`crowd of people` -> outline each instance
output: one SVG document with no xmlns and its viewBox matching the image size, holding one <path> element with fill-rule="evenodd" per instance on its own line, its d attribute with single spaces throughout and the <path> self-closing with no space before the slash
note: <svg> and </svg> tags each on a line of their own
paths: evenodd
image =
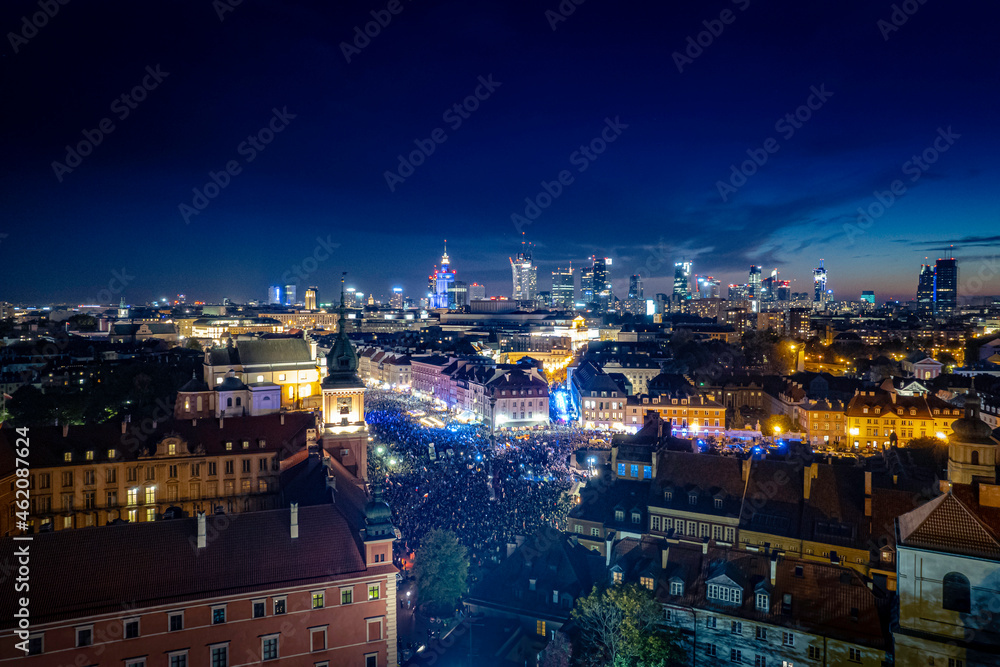
<svg viewBox="0 0 1000 667">
<path fill-rule="evenodd" d="M 403 394 L 373 389 L 366 397 L 366 418 L 373 441 L 369 458 L 370 481 L 381 482 L 406 554 L 418 549 L 422 536 L 432 529 L 451 529 L 468 550 L 472 564 L 480 567 L 500 560 L 517 535 L 528 535 L 548 524 L 565 529 L 567 515 L 575 500 L 569 494 L 574 482 L 568 463 L 571 453 L 589 444 L 591 433 L 562 425 L 540 430 L 496 432 L 494 446 L 487 425 L 450 422 L 443 428 L 429 428 L 410 412 L 429 409 L 427 403 Z M 432 413 L 447 422 L 442 413 Z M 434 444 L 434 461 L 429 445 Z"/>
</svg>

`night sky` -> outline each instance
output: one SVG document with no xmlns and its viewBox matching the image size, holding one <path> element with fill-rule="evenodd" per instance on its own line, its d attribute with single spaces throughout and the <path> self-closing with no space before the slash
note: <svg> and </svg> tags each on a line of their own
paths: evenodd
<svg viewBox="0 0 1000 667">
<path fill-rule="evenodd" d="M 264 299 L 267 287 L 295 276 L 300 288 L 316 283 L 327 302 L 345 269 L 358 290 L 387 296 L 395 285 L 418 297 L 446 239 L 458 280 L 485 282 L 489 294 L 511 294 L 508 258 L 524 239 L 534 242 L 540 289 L 549 289 L 551 269 L 596 255 L 612 257 L 616 294 L 624 298 L 630 273 L 644 275 L 647 295 L 671 291 L 673 261 L 693 258 L 696 272 L 743 283 L 750 264 L 777 267 L 797 292 L 811 288 L 811 269 L 824 257 L 837 298 L 856 298 L 862 289 L 875 289 L 879 298 L 913 299 L 920 262 L 955 252 L 964 276 L 984 275 L 979 294 L 1000 294 L 1000 267 L 991 262 L 1000 241 L 997 3 L 906 1 L 895 13 L 891 2 L 765 2 L 758 0 L 695 2 L 526 1 L 271 2 L 67 2 L 37 30 L 21 21 L 41 11 L 38 2 L 6 1 L 0 9 L 3 131 L 0 236 L 0 299 L 17 302 L 88 301 L 103 293 L 135 303 L 183 292 L 191 299 Z M 528 225 L 512 222 L 544 188 L 557 193 Z M 435 148 L 411 173 L 398 159 L 418 149 L 415 142 Z M 373 10 L 387 24 L 357 47 L 355 28 L 373 22 Z M 731 171 L 754 156 L 764 163 L 742 184 Z M 65 147 L 88 141 L 84 133 L 101 141 L 76 163 Z M 212 171 L 226 186 L 199 200 Z M 859 225 L 858 206 L 877 214 Z M 261 131 L 267 143 L 243 143 Z M 469 97 L 470 112 L 452 109 Z M 934 164 L 911 161 L 924 153 Z"/>
</svg>

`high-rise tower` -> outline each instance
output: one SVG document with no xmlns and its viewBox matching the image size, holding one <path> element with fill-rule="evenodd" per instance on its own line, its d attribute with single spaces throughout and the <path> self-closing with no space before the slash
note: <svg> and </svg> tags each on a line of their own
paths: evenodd
<svg viewBox="0 0 1000 667">
<path fill-rule="evenodd" d="M 635 274 L 630 277 L 628 296 L 629 299 L 643 299 L 643 283 L 640 275 Z"/>
<path fill-rule="evenodd" d="M 929 264 L 921 264 L 916 295 L 916 299 L 920 310 L 928 313 L 933 311 L 934 307 L 934 279 L 935 275 L 933 266 Z"/>
<path fill-rule="evenodd" d="M 575 306 L 575 286 L 572 265 L 570 264 L 569 268 L 556 268 L 552 273 L 552 284 L 551 295 L 553 307 L 563 310 L 572 310 Z"/>
<path fill-rule="evenodd" d="M 673 301 L 678 302 L 691 299 L 691 288 L 690 284 L 692 272 L 692 262 L 688 261 L 675 262 L 675 269 L 673 293 Z"/>
<path fill-rule="evenodd" d="M 819 267 L 813 270 L 814 284 L 814 309 L 821 310 L 825 310 L 825 305 L 828 299 L 827 280 L 827 271 L 824 266 L 824 260 L 821 258 Z"/>
<path fill-rule="evenodd" d="M 947 317 L 953 314 L 957 306 L 958 288 L 958 272 L 957 261 L 953 258 L 943 258 L 936 261 L 934 283 L 934 310 L 936 315 Z"/>
<path fill-rule="evenodd" d="M 531 245 L 522 241 L 521 251 L 514 257 L 509 259 L 511 265 L 513 286 L 512 297 L 514 301 L 529 301 L 534 299 L 537 293 L 537 268 L 532 264 Z"/>
</svg>

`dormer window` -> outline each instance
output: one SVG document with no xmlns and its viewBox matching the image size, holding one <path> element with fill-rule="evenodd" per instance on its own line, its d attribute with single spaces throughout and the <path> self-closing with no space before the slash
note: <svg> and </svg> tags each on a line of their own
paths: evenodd
<svg viewBox="0 0 1000 667">
<path fill-rule="evenodd" d="M 881 410 L 881 408 L 880 407 L 876 407 L 875 410 L 875 414 L 880 414 Z"/>
<path fill-rule="evenodd" d="M 225 444 L 225 450 L 228 451 L 232 451 L 233 445 L 232 441 L 227 441 Z"/>
<path fill-rule="evenodd" d="M 64 462 L 71 462 L 72 460 L 72 453 L 70 452 L 65 452 L 64 455 Z"/>
<path fill-rule="evenodd" d="M 723 504 L 723 500 L 720 498 L 715 498 L 714 501 L 714 505 L 715 509 L 722 509 Z"/>
<path fill-rule="evenodd" d="M 916 410 L 915 408 L 911 408 L 910 410 L 910 414 L 911 416 L 915 416 L 916 414 Z"/>
<path fill-rule="evenodd" d="M 116 449 L 111 448 L 107 452 L 107 458 L 112 459 L 116 458 Z"/>
<path fill-rule="evenodd" d="M 647 404 L 649 403 L 649 399 L 648 398 L 644 398 L 643 400 L 643 404 Z"/>
<path fill-rule="evenodd" d="M 651 591 L 654 589 L 654 580 L 652 577 L 644 576 L 640 578 L 640 584 L 646 588 Z"/>
<path fill-rule="evenodd" d="M 938 415 L 940 413 L 940 409 L 936 408 L 935 407 L 934 411 L 933 411 L 935 415 Z"/>
<path fill-rule="evenodd" d="M 863 406 L 863 413 L 866 414 L 870 411 L 866 405 L 864 408 Z"/>
<path fill-rule="evenodd" d="M 639 512 L 632 512 L 631 516 L 632 524 L 636 524 L 640 523 L 641 517 Z"/>
<path fill-rule="evenodd" d="M 264 439 L 259 439 L 258 442 L 258 447 L 262 449 L 266 447 L 266 440 Z"/>
<path fill-rule="evenodd" d="M 243 440 L 242 443 L 242 447 L 244 450 L 249 449 L 249 444 L 250 446 L 249 440 Z"/>
<path fill-rule="evenodd" d="M 665 491 L 664 494 L 664 499 L 667 503 L 672 501 L 673 495 L 672 491 Z"/>
<path fill-rule="evenodd" d="M 709 584 L 707 588 L 707 598 L 712 601 L 725 603 L 729 604 L 738 605 L 742 603 L 742 589 L 737 587 L 714 584 Z"/>
<path fill-rule="evenodd" d="M 176 451 L 176 443 L 168 443 L 167 448 L 167 454 L 170 456 L 175 456 L 177 452 Z"/>
<path fill-rule="evenodd" d="M 89 461 L 93 460 L 94 458 L 94 454 L 93 450 L 87 450 L 85 454 L 85 459 Z"/>
<path fill-rule="evenodd" d="M 757 593 L 756 596 L 755 605 L 757 610 L 766 612 L 769 611 L 770 604 L 769 603 L 769 595 L 766 593 Z"/>
<path fill-rule="evenodd" d="M 684 592 L 684 585 L 682 581 L 671 581 L 669 589 L 670 595 L 675 596 L 683 596 Z"/>
<path fill-rule="evenodd" d="M 620 571 L 613 571 L 613 582 L 616 584 L 621 584 L 623 580 L 623 573 Z"/>
<path fill-rule="evenodd" d="M 697 493 L 691 493 L 688 495 L 688 499 L 689 505 L 696 505 L 698 501 L 698 497 Z"/>
<path fill-rule="evenodd" d="M 615 520 L 620 522 L 625 520 L 624 519 L 624 511 L 622 510 L 616 510 L 615 513 Z"/>
</svg>

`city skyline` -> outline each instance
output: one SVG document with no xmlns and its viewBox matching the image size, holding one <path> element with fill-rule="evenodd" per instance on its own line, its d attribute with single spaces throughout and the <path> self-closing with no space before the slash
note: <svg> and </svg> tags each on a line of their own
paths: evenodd
<svg viewBox="0 0 1000 667">
<path fill-rule="evenodd" d="M 0 277 L 10 301 L 79 300 L 99 293 L 121 272 L 133 277 L 125 289 L 139 300 L 179 292 L 248 301 L 318 249 L 326 258 L 305 281 L 330 289 L 342 269 L 378 294 L 400 285 L 413 294 L 445 236 L 463 272 L 496 292 L 511 280 L 507 259 L 525 232 L 542 274 L 595 254 L 615 259 L 614 293 L 626 293 L 629 274 L 642 274 L 647 294 L 670 293 L 673 262 L 688 258 L 724 283 L 739 282 L 749 266 L 776 267 L 802 292 L 819 257 L 826 258 L 837 294 L 853 296 L 868 288 L 887 298 L 911 298 L 914 267 L 955 245 L 962 274 L 973 275 L 992 258 L 1000 212 L 991 195 L 999 134 L 991 118 L 998 92 L 982 83 L 998 73 L 987 49 L 988 8 L 922 6 L 895 31 L 879 27 L 891 14 L 890 6 L 845 7 L 830 15 L 805 6 L 782 10 L 741 1 L 718 37 L 705 32 L 720 8 L 656 6 L 628 12 L 590 4 L 557 21 L 546 17 L 546 8 L 434 3 L 409 4 L 358 53 L 344 47 L 374 9 L 296 4 L 293 11 L 242 6 L 220 16 L 209 6 L 180 5 L 169 16 L 115 3 L 50 22 L 0 62 L 13 104 L 5 130 L 8 160 L 0 185 L 8 220 L 0 231 Z M 11 3 L 0 17 L 12 30 L 31 6 Z M 490 38 L 448 30 L 453 22 L 489 27 Z M 99 141 L 85 157 L 68 155 L 89 136 Z M 55 48 L 77 54 L 51 67 Z M 176 256 L 198 268 L 178 271 Z M 409 162 L 421 145 L 433 152 Z M 255 48 L 264 34 L 275 48 Z M 392 256 L 392 276 L 378 258 Z M 706 46 L 688 45 L 704 31 Z M 105 117 L 115 129 L 98 132 Z"/>
</svg>

